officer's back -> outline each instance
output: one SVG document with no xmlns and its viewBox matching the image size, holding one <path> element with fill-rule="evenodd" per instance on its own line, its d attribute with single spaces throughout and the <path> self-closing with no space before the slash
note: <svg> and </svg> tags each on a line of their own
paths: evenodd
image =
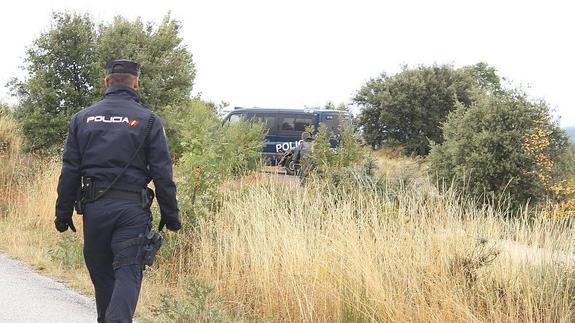
<svg viewBox="0 0 575 323">
<path fill-rule="evenodd" d="M 181 226 L 179 219 L 175 185 L 173 181 L 172 166 L 162 122 L 157 116 L 139 103 L 139 64 L 124 60 L 114 60 L 108 65 L 105 83 L 107 87 L 104 99 L 77 113 L 70 122 L 63 157 L 63 164 L 58 186 L 55 224 L 58 231 L 75 230 L 72 218 L 75 201 L 78 211 L 83 211 L 84 243 L 84 256 L 95 290 L 99 322 L 131 322 L 135 310 L 142 280 L 143 259 L 142 255 L 151 224 L 150 206 L 152 194 L 146 185 L 153 179 L 160 208 L 160 231 L 164 225 L 171 230 L 178 230 Z"/>
</svg>

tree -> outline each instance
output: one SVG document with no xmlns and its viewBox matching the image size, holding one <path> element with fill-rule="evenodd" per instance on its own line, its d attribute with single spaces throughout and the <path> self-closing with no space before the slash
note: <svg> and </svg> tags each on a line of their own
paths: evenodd
<svg viewBox="0 0 575 323">
<path fill-rule="evenodd" d="M 335 110 L 345 112 L 349 112 L 349 108 L 346 104 L 342 102 L 340 103 L 336 106 L 334 102 L 332 101 L 328 101 L 323 108 L 323 109 L 330 110 Z"/>
<path fill-rule="evenodd" d="M 162 107 L 180 102 L 188 98 L 193 85 L 195 71 L 192 56 L 179 37 L 180 23 L 167 16 L 158 26 L 152 23 L 144 25 L 139 18 L 131 22 L 118 16 L 109 24 L 100 24 L 97 29 L 89 16 L 66 13 L 53 13 L 51 28 L 35 40 L 26 54 L 25 62 L 26 78 L 21 80 L 14 79 L 10 82 L 12 94 L 19 98 L 19 107 L 15 114 L 22 125 L 29 150 L 52 152 L 60 148 L 65 137 L 69 120 L 73 114 L 97 101 L 103 94 L 104 67 L 110 59 L 124 58 L 138 61 L 142 66 L 141 87 L 142 102 L 153 109 L 161 111 Z"/>
<path fill-rule="evenodd" d="M 453 182 L 475 196 L 480 197 L 487 193 L 499 197 L 503 196 L 508 197 L 514 206 L 520 206 L 530 200 L 536 202 L 551 196 L 560 177 L 557 166 L 568 144 L 566 134 L 551 118 L 548 105 L 544 102 L 531 102 L 523 92 L 501 92 L 497 95 L 483 94 L 467 109 L 460 104 L 458 109 L 450 115 L 444 126 L 445 142 L 433 146 L 430 155 L 430 174 L 440 181 Z"/>
<path fill-rule="evenodd" d="M 96 45 L 97 53 L 100 63 L 104 64 L 112 59 L 123 58 L 133 60 L 141 64 L 141 88 L 140 92 L 142 103 L 156 110 L 161 110 L 166 106 L 176 104 L 188 99 L 193 86 L 193 81 L 195 77 L 195 69 L 192 59 L 192 54 L 183 43 L 179 33 L 182 25 L 168 16 L 156 27 L 151 23 L 144 24 L 139 17 L 134 21 L 129 21 L 122 17 L 115 17 L 110 25 L 101 24 L 99 28 L 99 35 Z"/>
<path fill-rule="evenodd" d="M 86 15 L 73 15 L 61 13 L 53 13 L 51 29 L 41 34 L 27 51 L 25 61 L 28 77 L 24 80 L 11 80 L 12 93 L 17 96 L 20 102 L 16 112 L 16 116 L 20 122 L 27 140 L 28 147 L 37 150 L 50 150 L 60 145 L 65 137 L 67 128 L 67 124 L 71 116 L 83 107 L 90 105 L 96 98 L 93 87 L 97 74 L 95 48 L 94 44 L 96 37 L 91 19 Z"/>
<path fill-rule="evenodd" d="M 359 126 L 362 127 L 364 140 L 374 148 L 386 145 L 394 146 L 398 145 L 403 146 L 406 154 L 426 155 L 429 151 L 431 142 L 441 143 L 443 139 L 441 127 L 441 123 L 445 121 L 448 115 L 460 103 L 467 107 L 472 103 L 477 93 L 484 90 L 482 86 L 500 89 L 499 79 L 493 69 L 485 64 L 481 63 L 474 66 L 458 69 L 446 65 L 429 67 L 421 66 L 415 69 L 404 68 L 400 73 L 390 76 L 384 73 L 378 77 L 367 82 L 358 92 L 353 101 L 363 108 L 359 117 Z"/>
</svg>

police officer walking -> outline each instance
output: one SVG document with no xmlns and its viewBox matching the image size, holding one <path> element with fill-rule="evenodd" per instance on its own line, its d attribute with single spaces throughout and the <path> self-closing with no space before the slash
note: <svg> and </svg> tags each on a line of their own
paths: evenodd
<svg viewBox="0 0 575 323">
<path fill-rule="evenodd" d="M 159 231 L 164 227 L 175 232 L 181 228 L 176 197 L 176 187 L 173 181 L 172 164 L 161 120 L 139 102 L 139 64 L 128 60 L 113 60 L 107 65 L 104 83 L 106 87 L 105 97 L 100 101 L 74 115 L 69 124 L 67 139 L 63 154 L 63 164 L 58 185 L 55 226 L 60 233 L 69 228 L 75 232 L 72 216 L 75 203 L 78 213 L 83 214 L 84 242 L 84 258 L 95 289 L 98 322 L 132 322 L 142 282 L 142 242 L 151 229 L 151 214 L 149 209 L 154 193 L 146 186 L 150 181 L 154 182 L 161 215 Z"/>
</svg>

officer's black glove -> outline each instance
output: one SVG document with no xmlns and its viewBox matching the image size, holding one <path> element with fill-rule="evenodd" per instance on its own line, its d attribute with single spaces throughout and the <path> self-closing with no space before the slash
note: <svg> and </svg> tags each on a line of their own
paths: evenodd
<svg viewBox="0 0 575 323">
<path fill-rule="evenodd" d="M 159 229 L 157 230 L 162 231 L 164 227 L 165 226 L 168 230 L 173 231 L 179 231 L 177 230 L 181 229 L 181 224 L 179 220 L 170 222 L 168 222 L 164 219 L 161 219 L 159 225 Z"/>
<path fill-rule="evenodd" d="M 54 222 L 56 228 L 60 233 L 65 232 L 69 227 L 73 232 L 77 232 L 73 222 L 72 218 L 59 218 L 57 217 Z"/>
</svg>

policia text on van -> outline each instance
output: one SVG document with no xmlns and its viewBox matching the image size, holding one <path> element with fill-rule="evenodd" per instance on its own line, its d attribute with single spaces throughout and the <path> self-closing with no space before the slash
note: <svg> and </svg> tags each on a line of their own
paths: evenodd
<svg viewBox="0 0 575 323">
<path fill-rule="evenodd" d="M 301 134 L 310 126 L 317 130 L 320 123 L 324 123 L 332 133 L 337 133 L 341 122 L 351 123 L 351 117 L 350 113 L 334 110 L 306 109 L 281 109 L 259 108 L 237 108 L 225 117 L 223 123 L 233 123 L 243 118 L 250 121 L 262 122 L 267 125 L 267 134 L 265 138 L 265 144 L 262 154 L 266 156 L 271 164 L 275 164 L 279 159 L 284 151 L 295 148 L 299 145 L 301 138 Z"/>
</svg>

